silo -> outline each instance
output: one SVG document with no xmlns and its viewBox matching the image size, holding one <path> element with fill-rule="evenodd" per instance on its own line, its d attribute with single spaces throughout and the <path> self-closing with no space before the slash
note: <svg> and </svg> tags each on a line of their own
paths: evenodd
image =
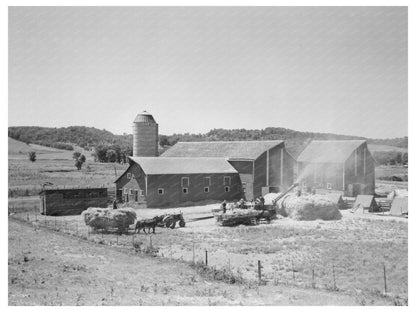
<svg viewBox="0 0 416 312">
<path fill-rule="evenodd" d="M 133 123 L 133 157 L 153 157 L 158 156 L 158 125 L 154 119 L 152 115 L 145 111 L 137 115 Z"/>
</svg>

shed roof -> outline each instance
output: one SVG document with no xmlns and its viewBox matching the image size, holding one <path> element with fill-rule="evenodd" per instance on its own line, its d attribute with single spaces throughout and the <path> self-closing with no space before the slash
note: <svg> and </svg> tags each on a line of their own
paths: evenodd
<svg viewBox="0 0 416 312">
<path fill-rule="evenodd" d="M 229 163 L 225 158 L 213 158 L 205 157 L 201 158 L 181 157 L 128 157 L 134 162 L 138 164 L 143 170 L 145 174 L 150 175 L 175 174 L 201 174 L 224 173 L 238 173 Z"/>
<path fill-rule="evenodd" d="M 371 208 L 377 205 L 377 204 L 374 199 L 374 196 L 372 195 L 357 195 L 356 199 L 353 206 L 353 210 L 358 208 L 367 209 Z"/>
<path fill-rule="evenodd" d="M 395 198 L 394 198 L 392 203 L 391 205 L 390 214 L 392 215 L 396 215 L 400 216 L 404 214 L 408 214 L 408 197 L 397 197 Z"/>
<path fill-rule="evenodd" d="M 302 152 L 298 157 L 297 162 L 319 163 L 344 163 L 351 155 L 357 148 L 366 143 L 365 140 L 313 140 L 309 144 Z"/>
<path fill-rule="evenodd" d="M 331 201 L 337 204 L 343 204 L 343 199 L 341 194 L 339 193 L 333 192 L 335 193 L 330 193 L 326 194 L 326 195 L 330 201 Z"/>
<path fill-rule="evenodd" d="M 285 142 L 281 140 L 274 140 L 272 141 L 231 141 L 187 142 L 178 142 L 161 155 L 161 157 L 218 157 L 232 159 L 240 159 L 253 160 L 257 158 L 266 151 Z"/>
</svg>

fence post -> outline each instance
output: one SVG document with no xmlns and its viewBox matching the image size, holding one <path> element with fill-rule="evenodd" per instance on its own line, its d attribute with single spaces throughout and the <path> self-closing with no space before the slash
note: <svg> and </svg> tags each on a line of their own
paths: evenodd
<svg viewBox="0 0 416 312">
<path fill-rule="evenodd" d="M 206 248 L 205 253 L 205 265 L 208 266 L 208 252 Z"/>
<path fill-rule="evenodd" d="M 292 266 L 292 273 L 293 281 L 295 281 L 295 277 L 294 262 L 292 258 L 291 262 Z"/>
<path fill-rule="evenodd" d="M 78 237 L 78 223 L 76 223 L 76 234 Z"/>
<path fill-rule="evenodd" d="M 334 263 L 332 267 L 333 267 L 333 278 L 334 290 L 338 289 L 337 288 L 336 285 L 336 281 L 335 272 Z"/>
<path fill-rule="evenodd" d="M 315 279 L 314 268 L 312 268 L 312 288 L 315 288 Z"/>
<path fill-rule="evenodd" d="M 27 222 L 31 221 L 30 220 L 29 217 L 29 213 L 27 213 Z"/>
<path fill-rule="evenodd" d="M 387 293 L 387 286 L 386 273 L 386 269 L 385 264 L 383 264 L 384 278 L 384 289 L 386 295 Z"/>
<path fill-rule="evenodd" d="M 261 281 L 261 262 L 262 261 L 258 260 L 258 277 L 260 283 Z"/>
</svg>

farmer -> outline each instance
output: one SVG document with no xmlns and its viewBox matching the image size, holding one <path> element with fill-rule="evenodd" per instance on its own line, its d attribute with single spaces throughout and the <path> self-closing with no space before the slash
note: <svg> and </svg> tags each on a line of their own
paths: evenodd
<svg viewBox="0 0 416 312">
<path fill-rule="evenodd" d="M 262 196 L 259 197 L 259 198 L 261 206 L 262 207 L 264 207 L 265 201 L 264 197 Z"/>
<path fill-rule="evenodd" d="M 117 201 L 118 200 L 114 199 L 113 204 L 113 209 L 117 209 Z"/>
<path fill-rule="evenodd" d="M 226 203 L 227 205 L 226 200 L 224 200 L 221 205 L 223 210 L 224 215 L 226 212 Z"/>
</svg>

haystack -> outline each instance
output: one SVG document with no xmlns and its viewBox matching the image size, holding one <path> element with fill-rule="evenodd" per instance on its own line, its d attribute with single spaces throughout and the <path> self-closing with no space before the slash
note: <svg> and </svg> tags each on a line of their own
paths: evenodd
<svg viewBox="0 0 416 312">
<path fill-rule="evenodd" d="M 95 229 L 102 229 L 106 230 L 110 228 L 116 228 L 119 230 L 125 230 L 132 224 L 134 224 L 136 218 L 136 214 L 134 210 L 130 208 L 122 208 L 117 210 L 110 208 L 95 208 L 91 207 L 86 210 L 82 212 L 85 224 Z"/>
<path fill-rule="evenodd" d="M 282 198 L 278 203 L 278 213 L 296 220 L 315 220 L 319 219 L 326 220 L 338 220 L 342 218 L 342 216 L 336 204 L 325 196 L 321 195 L 306 195 L 298 196 L 294 194 L 290 194 Z"/>
</svg>

